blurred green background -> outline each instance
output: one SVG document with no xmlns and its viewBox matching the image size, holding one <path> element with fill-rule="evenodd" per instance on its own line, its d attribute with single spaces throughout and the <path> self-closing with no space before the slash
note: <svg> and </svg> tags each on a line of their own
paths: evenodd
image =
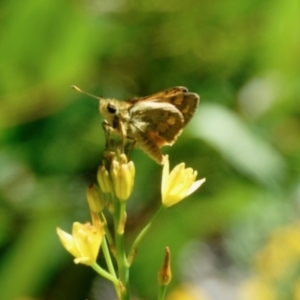
<svg viewBox="0 0 300 300">
<path fill-rule="evenodd" d="M 299 2 L 295 0 L 240 1 L 236 0 L 206 2 L 202 0 L 171 1 L 129 0 L 77 1 L 39 0 L 12 1 L 4 0 L 0 5 L 0 143 L 0 298 L 10 300 L 33 299 L 78 300 L 113 299 L 110 285 L 84 265 L 75 266 L 72 258 L 62 247 L 54 230 L 58 226 L 69 232 L 74 221 L 84 222 L 90 220 L 85 195 L 88 184 L 96 180 L 96 171 L 101 159 L 104 142 L 97 102 L 70 89 L 72 83 L 93 94 L 121 99 L 147 95 L 178 85 L 187 87 L 201 96 L 201 103 L 195 116 L 173 147 L 162 150 L 170 155 L 171 167 L 182 161 L 199 172 L 198 178 L 207 177 L 207 182 L 193 196 L 171 208 L 156 223 L 140 248 L 132 269 L 132 293 L 139 299 L 157 299 L 157 273 L 161 265 L 165 246 L 169 246 L 172 253 L 173 280 L 168 290 L 168 300 L 193 299 L 231 300 L 240 299 L 300 299 L 300 237 L 289 232 L 299 232 L 300 170 L 300 143 Z M 138 173 L 134 193 L 129 204 L 127 231 L 128 241 L 132 239 L 160 205 L 160 188 L 161 168 L 138 149 L 132 154 Z"/>
</svg>

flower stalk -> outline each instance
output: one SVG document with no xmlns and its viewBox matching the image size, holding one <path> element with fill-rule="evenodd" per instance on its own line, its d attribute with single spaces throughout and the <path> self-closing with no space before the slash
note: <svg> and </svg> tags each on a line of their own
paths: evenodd
<svg viewBox="0 0 300 300">
<path fill-rule="evenodd" d="M 117 209 L 118 207 L 117 212 L 114 216 L 115 237 L 115 242 L 116 250 L 115 257 L 117 262 L 119 274 L 119 278 L 123 288 L 121 294 L 121 300 L 130 300 L 129 289 L 129 267 L 130 267 L 127 260 L 125 247 L 124 244 L 124 234 L 123 236 L 124 231 L 120 230 L 118 230 L 121 222 L 121 211 L 122 204 L 118 202 Z"/>
<path fill-rule="evenodd" d="M 152 226 L 153 224 L 166 209 L 164 206 L 161 206 L 146 225 L 140 232 L 134 241 L 129 251 L 128 260 L 131 265 L 135 256 L 136 251 L 140 243 L 146 235 Z"/>
</svg>

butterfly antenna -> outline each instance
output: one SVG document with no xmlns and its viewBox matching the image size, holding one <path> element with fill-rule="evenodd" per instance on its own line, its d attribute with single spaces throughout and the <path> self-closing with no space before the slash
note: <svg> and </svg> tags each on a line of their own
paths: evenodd
<svg viewBox="0 0 300 300">
<path fill-rule="evenodd" d="M 76 91 L 86 95 L 90 97 L 94 98 L 98 100 L 101 100 L 101 98 L 86 92 L 77 87 L 78 86 L 72 85 L 72 87 L 71 85 L 72 89 L 76 90 Z"/>
</svg>

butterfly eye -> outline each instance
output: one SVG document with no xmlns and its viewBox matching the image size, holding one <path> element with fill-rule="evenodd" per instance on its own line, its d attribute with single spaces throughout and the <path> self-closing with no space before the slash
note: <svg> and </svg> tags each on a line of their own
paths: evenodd
<svg viewBox="0 0 300 300">
<path fill-rule="evenodd" d="M 111 114 L 115 114 L 117 111 L 117 107 L 114 105 L 110 103 L 107 105 L 107 111 Z"/>
</svg>

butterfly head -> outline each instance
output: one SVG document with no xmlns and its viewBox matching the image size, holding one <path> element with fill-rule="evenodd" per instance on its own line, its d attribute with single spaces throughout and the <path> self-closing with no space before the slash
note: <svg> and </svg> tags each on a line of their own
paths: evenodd
<svg viewBox="0 0 300 300">
<path fill-rule="evenodd" d="M 118 114 L 119 113 L 119 109 L 115 102 L 113 99 L 100 99 L 99 106 L 99 110 L 102 116 L 111 124 L 112 124 L 112 122 Z"/>
</svg>

